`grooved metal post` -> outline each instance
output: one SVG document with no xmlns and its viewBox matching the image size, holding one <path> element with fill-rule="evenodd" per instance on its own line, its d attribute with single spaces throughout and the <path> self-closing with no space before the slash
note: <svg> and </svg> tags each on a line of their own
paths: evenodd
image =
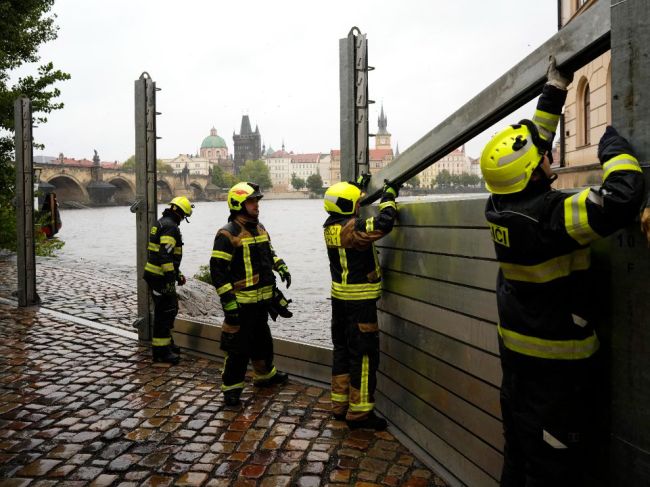
<svg viewBox="0 0 650 487">
<path fill-rule="evenodd" d="M 130 211 L 136 213 L 137 251 L 137 276 L 138 320 L 134 324 L 138 329 L 138 338 L 143 341 L 150 341 L 152 336 L 153 308 L 150 298 L 147 284 L 142 277 L 142 273 L 147 260 L 147 248 L 149 240 L 149 231 L 157 217 L 156 140 L 156 122 L 155 83 L 147 73 L 143 73 L 135 83 L 135 140 L 136 200 Z"/>
<path fill-rule="evenodd" d="M 341 181 L 355 180 L 359 174 L 369 173 L 369 124 L 368 74 L 367 39 L 365 34 L 361 34 L 357 28 L 353 27 L 347 37 L 339 40 L 340 78 L 340 145 L 341 149 L 340 160 L 340 176 Z"/>
<path fill-rule="evenodd" d="M 611 249 L 607 256 L 611 278 L 609 292 L 611 303 L 605 330 L 611 330 L 611 404 L 610 485 L 650 485 L 650 410 L 647 405 L 650 394 L 650 352 L 650 288 L 647 283 L 650 272 L 650 252 L 636 224 L 608 240 Z M 631 142 L 641 163 L 646 165 L 650 159 L 650 100 L 646 88 L 650 83 L 650 12 L 646 0 L 612 0 L 611 5 L 611 48 L 612 120 L 614 127 Z M 646 166 L 646 189 L 650 189 L 650 173 Z"/>
<path fill-rule="evenodd" d="M 25 97 L 19 97 L 14 103 L 15 131 L 16 179 L 17 258 L 18 302 L 21 307 L 34 305 L 40 302 L 36 289 L 35 243 L 34 226 L 34 185 L 32 131 L 32 111 L 31 100 Z"/>
</svg>

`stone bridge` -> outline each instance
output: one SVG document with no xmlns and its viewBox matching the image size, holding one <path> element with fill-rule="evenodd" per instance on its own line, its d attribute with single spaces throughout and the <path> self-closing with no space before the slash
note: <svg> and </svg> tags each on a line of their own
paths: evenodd
<svg viewBox="0 0 650 487">
<path fill-rule="evenodd" d="M 35 167 L 40 168 L 40 189 L 46 191 L 56 191 L 58 202 L 63 203 L 75 202 L 93 205 L 130 204 L 134 202 L 136 190 L 135 172 L 131 170 L 111 169 L 100 167 L 88 167 L 60 164 L 35 164 Z M 218 189 L 210 183 L 211 176 L 189 174 L 184 181 L 180 174 L 158 174 L 157 185 L 158 189 L 157 194 L 159 202 L 167 202 L 175 196 L 186 196 L 194 201 L 203 200 L 218 200 Z"/>
</svg>

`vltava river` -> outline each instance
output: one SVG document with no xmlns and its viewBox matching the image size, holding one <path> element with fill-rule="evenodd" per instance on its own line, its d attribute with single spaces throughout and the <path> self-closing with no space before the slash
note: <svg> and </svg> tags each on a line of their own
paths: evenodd
<svg viewBox="0 0 650 487">
<path fill-rule="evenodd" d="M 326 216 L 322 200 L 272 200 L 262 199 L 260 203 L 260 220 L 269 232 L 276 254 L 285 260 L 292 275 L 292 286 L 285 293 L 287 297 L 293 299 L 292 310 L 308 314 L 315 320 L 322 320 L 323 326 L 329 328 L 330 308 L 329 299 L 330 276 L 322 229 Z M 117 207 L 61 210 L 62 228 L 58 235 L 66 243 L 60 253 L 61 257 L 77 260 L 85 259 L 110 268 L 129 268 L 136 271 L 136 217 L 126 207 Z M 193 276 L 198 270 L 200 265 L 209 264 L 215 232 L 225 224 L 229 213 L 226 202 L 197 202 L 190 223 L 182 222 L 180 228 L 183 235 L 184 245 L 181 269 L 186 276 Z M 280 289 L 285 290 L 284 284 L 277 279 Z M 159 205 L 159 215 L 166 205 Z"/>
</svg>

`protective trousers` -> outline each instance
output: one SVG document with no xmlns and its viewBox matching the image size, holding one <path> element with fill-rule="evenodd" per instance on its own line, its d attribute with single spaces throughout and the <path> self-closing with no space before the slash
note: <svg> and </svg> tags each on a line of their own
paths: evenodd
<svg viewBox="0 0 650 487">
<path fill-rule="evenodd" d="M 166 346 L 171 344 L 171 330 L 174 325 L 175 318 L 178 312 L 178 302 L 176 292 L 165 292 L 151 289 L 151 293 L 154 304 L 154 312 L 153 335 L 152 346 Z"/>
<path fill-rule="evenodd" d="M 271 333 L 268 323 L 268 307 L 266 301 L 252 304 L 241 304 L 239 310 L 239 325 L 235 326 L 224 324 L 221 337 L 221 348 L 226 354 L 222 376 L 222 392 L 237 389 L 243 389 L 245 385 L 244 381 L 249 358 L 252 362 L 254 373 L 254 382 L 269 379 L 277 372 L 273 364 L 273 345 Z"/>
<path fill-rule="evenodd" d="M 602 433 L 597 428 L 604 423 L 602 406 L 606 400 L 599 391 L 605 390 L 599 383 L 602 378 L 598 359 L 593 357 L 588 359 L 571 361 L 549 361 L 549 367 L 514 367 L 503 364 L 503 379 L 501 391 L 501 402 L 505 440 L 504 463 L 501 480 L 501 487 L 577 487 L 601 484 L 590 479 L 599 474 L 595 469 L 604 443 Z"/>
<path fill-rule="evenodd" d="M 377 320 L 376 299 L 348 301 L 332 298 L 332 316 L 331 329 L 333 348 L 332 387 L 331 397 L 333 413 L 339 415 L 346 414 L 346 420 L 353 421 L 363 420 L 374 408 L 374 392 L 376 388 L 376 373 L 379 363 L 379 337 Z"/>
</svg>

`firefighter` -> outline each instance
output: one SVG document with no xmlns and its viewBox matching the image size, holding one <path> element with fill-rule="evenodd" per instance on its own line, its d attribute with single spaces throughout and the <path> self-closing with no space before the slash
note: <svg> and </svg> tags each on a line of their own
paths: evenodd
<svg viewBox="0 0 650 487">
<path fill-rule="evenodd" d="M 333 358 L 331 392 L 332 410 L 336 419 L 345 420 L 351 429 L 364 428 L 383 430 L 388 426 L 386 420 L 374 414 L 374 393 L 376 386 L 376 373 L 379 362 L 379 337 L 376 302 L 381 295 L 381 270 L 373 242 L 391 232 L 397 213 L 395 200 L 400 186 L 385 184 L 377 216 L 364 219 L 358 216 L 363 184 L 340 182 L 328 187 L 324 199 L 324 206 L 329 215 L 324 225 L 324 235 L 330 265 L 331 277 L 332 316 L 331 327 L 333 347 Z"/>
<path fill-rule="evenodd" d="M 174 344 L 171 332 L 178 309 L 178 303 L 175 285 L 183 286 L 187 280 L 180 271 L 183 243 L 179 226 L 181 221 L 191 216 L 194 207 L 186 197 L 182 196 L 173 198 L 170 203 L 170 207 L 164 210 L 162 216 L 152 227 L 150 231 L 148 249 L 148 258 L 144 271 L 144 279 L 148 283 L 154 304 L 154 319 L 152 345 L 152 351 L 153 361 L 172 364 L 178 364 L 180 348 Z"/>
<path fill-rule="evenodd" d="M 288 318 L 292 314 L 288 309 L 288 302 L 275 285 L 276 279 L 273 271 L 277 272 L 288 288 L 291 283 L 291 275 L 285 262 L 276 256 L 267 231 L 259 221 L 259 201 L 263 196 L 258 185 L 250 182 L 239 182 L 228 191 L 227 202 L 230 212 L 228 223 L 217 232 L 210 261 L 210 267 L 212 282 L 220 298 L 225 317 L 221 335 L 221 348 L 225 353 L 221 388 L 224 394 L 224 401 L 227 406 L 239 406 L 247 367 L 250 358 L 254 371 L 253 384 L 260 388 L 284 383 L 289 379 L 287 374 L 277 370 L 274 364 L 273 343 L 268 321 L 269 310 Z"/>
<path fill-rule="evenodd" d="M 590 243 L 630 224 L 640 208 L 644 192 L 643 175 L 630 144 L 611 127 L 607 128 L 599 144 L 597 154 L 603 169 L 603 184 L 597 188 L 587 188 L 574 194 L 552 190 L 551 185 L 556 177 L 551 168 L 551 146 L 567 93 L 568 77 L 559 72 L 551 57 L 545 85 L 532 121 L 523 120 L 498 132 L 482 151 L 480 165 L 487 189 L 491 192 L 485 210 L 500 268 L 497 279 L 498 335 L 503 375 L 501 401 L 505 443 L 501 486 L 582 486 L 600 437 L 597 427 L 604 402 L 599 381 L 604 375 L 600 370 L 599 342 L 593 326 L 595 314 L 593 280 L 590 276 Z"/>
</svg>

